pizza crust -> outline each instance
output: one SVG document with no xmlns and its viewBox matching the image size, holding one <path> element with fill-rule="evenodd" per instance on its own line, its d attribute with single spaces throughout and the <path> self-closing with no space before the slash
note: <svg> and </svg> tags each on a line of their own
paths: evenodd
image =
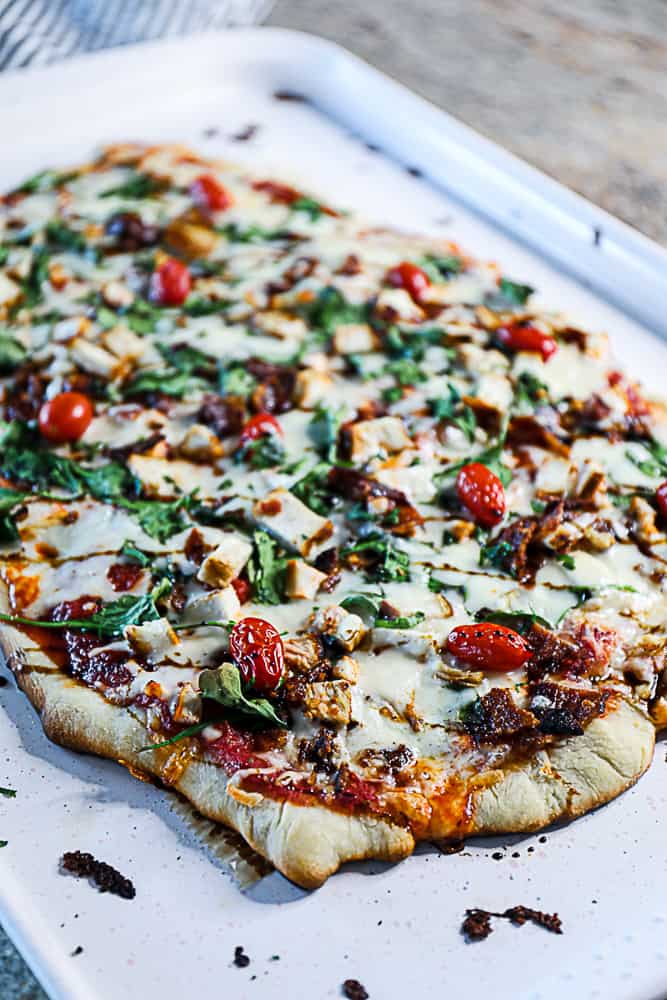
<svg viewBox="0 0 667 1000">
<path fill-rule="evenodd" d="M 306 889 L 317 888 L 346 861 L 371 859 L 393 862 L 406 858 L 415 848 L 415 838 L 407 826 L 382 818 L 345 814 L 318 805 L 302 806 L 239 790 L 219 765 L 192 759 L 180 770 L 173 766 L 182 753 L 169 748 L 141 753 L 149 738 L 146 727 L 124 708 L 110 704 L 99 693 L 57 671 L 30 670 L 30 653 L 21 650 L 15 629 L 6 628 L 0 634 L 0 647 L 23 690 L 39 713 L 47 737 L 71 749 L 105 756 L 152 774 L 183 794 L 201 814 L 233 828 L 256 850 L 288 878 Z M 616 707 L 604 717 L 593 720 L 582 736 L 568 738 L 517 767 L 492 772 L 472 781 L 466 800 L 469 819 L 463 823 L 460 811 L 433 818 L 419 839 L 433 839 L 471 835 L 533 832 L 559 820 L 572 819 L 612 799 L 633 784 L 650 764 L 655 738 L 654 727 L 647 717 L 630 703 L 620 698 Z"/>
</svg>

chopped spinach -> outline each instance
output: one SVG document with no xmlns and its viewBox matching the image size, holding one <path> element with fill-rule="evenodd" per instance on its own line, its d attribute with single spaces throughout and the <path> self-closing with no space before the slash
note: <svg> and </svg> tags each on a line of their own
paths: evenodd
<svg viewBox="0 0 667 1000">
<path fill-rule="evenodd" d="M 253 590 L 253 597 L 258 603 L 276 605 L 282 603 L 284 596 L 286 559 L 278 555 L 276 542 L 268 533 L 262 530 L 256 530 L 252 537 L 253 550 L 247 568 L 248 578 Z"/>
<path fill-rule="evenodd" d="M 239 670 L 233 663 L 224 663 L 215 669 L 207 669 L 202 671 L 199 678 L 199 687 L 203 698 L 217 702 L 225 708 L 251 718 L 257 722 L 286 728 L 286 723 L 277 714 L 271 702 L 264 698 L 249 698 L 243 692 Z"/>
<path fill-rule="evenodd" d="M 398 548 L 390 537 L 380 534 L 373 534 L 342 549 L 341 554 L 342 559 L 352 560 L 353 564 L 360 561 L 364 567 L 368 579 L 385 582 L 393 581 L 402 582 L 409 580 L 409 555 Z"/>
</svg>

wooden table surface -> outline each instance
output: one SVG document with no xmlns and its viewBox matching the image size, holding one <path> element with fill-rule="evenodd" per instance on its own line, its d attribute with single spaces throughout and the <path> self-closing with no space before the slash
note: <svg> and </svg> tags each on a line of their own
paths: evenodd
<svg viewBox="0 0 667 1000">
<path fill-rule="evenodd" d="M 657 0 L 478 0 L 281 0 L 267 23 L 313 32 L 336 40 L 481 132 L 667 246 L 667 1 Z M 0 999 L 5 1000 L 45 1000 L 46 996 L 0 929 Z"/>
</svg>

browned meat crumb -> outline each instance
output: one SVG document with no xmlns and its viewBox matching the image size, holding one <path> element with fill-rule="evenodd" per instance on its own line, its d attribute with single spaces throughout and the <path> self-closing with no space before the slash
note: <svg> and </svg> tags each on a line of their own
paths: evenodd
<svg viewBox="0 0 667 1000">
<path fill-rule="evenodd" d="M 491 917 L 507 919 L 517 926 L 521 926 L 530 921 L 556 934 L 562 934 L 562 922 L 557 913 L 550 914 L 520 905 L 506 909 L 503 913 L 476 909 L 468 909 L 460 931 L 470 940 L 484 940 L 492 932 Z"/>
<path fill-rule="evenodd" d="M 360 982 L 354 979 L 348 979 L 343 982 L 342 989 L 343 995 L 350 1000 L 367 1000 L 369 994 Z"/>
<path fill-rule="evenodd" d="M 61 860 L 61 865 L 64 870 L 80 878 L 88 878 L 102 892 L 110 892 L 126 899 L 133 899 L 137 893 L 132 882 L 111 866 L 94 858 L 92 854 L 79 851 L 65 852 Z"/>
<path fill-rule="evenodd" d="M 2 676 L 0 676 L 0 687 L 4 687 L 8 685 L 8 681 L 6 677 Z"/>
<path fill-rule="evenodd" d="M 83 947 L 79 945 L 71 952 L 71 957 L 76 957 L 81 954 L 83 953 Z"/>
<path fill-rule="evenodd" d="M 250 963 L 250 958 L 246 955 L 242 946 L 236 946 L 234 953 L 234 965 L 239 968 L 246 968 Z"/>
<path fill-rule="evenodd" d="M 250 124 L 232 136 L 233 141 L 244 142 L 250 141 L 254 137 L 258 130 L 259 126 L 255 124 Z"/>
<path fill-rule="evenodd" d="M 460 931 L 470 940 L 484 940 L 493 930 L 490 919 L 492 914 L 486 911 L 478 909 L 468 909 Z"/>
</svg>

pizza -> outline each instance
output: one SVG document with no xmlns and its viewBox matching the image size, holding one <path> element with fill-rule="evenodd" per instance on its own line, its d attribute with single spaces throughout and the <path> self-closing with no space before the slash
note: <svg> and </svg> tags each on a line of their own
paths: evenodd
<svg viewBox="0 0 667 1000">
<path fill-rule="evenodd" d="M 533 289 L 448 241 L 375 227 L 284 180 L 199 156 L 182 146 L 116 144 L 80 168 L 40 172 L 0 201 L 0 496 L 2 643 L 10 668 L 40 715 L 46 735 L 69 748 L 110 757 L 179 791 L 204 815 L 232 827 L 289 878 L 305 887 L 317 887 L 348 859 L 404 859 L 420 841 L 535 830 L 585 813 L 630 787 L 651 762 L 656 730 L 667 723 L 665 683 L 667 527 L 667 429 L 664 410 L 613 364 L 606 338 L 534 303 Z"/>
</svg>

